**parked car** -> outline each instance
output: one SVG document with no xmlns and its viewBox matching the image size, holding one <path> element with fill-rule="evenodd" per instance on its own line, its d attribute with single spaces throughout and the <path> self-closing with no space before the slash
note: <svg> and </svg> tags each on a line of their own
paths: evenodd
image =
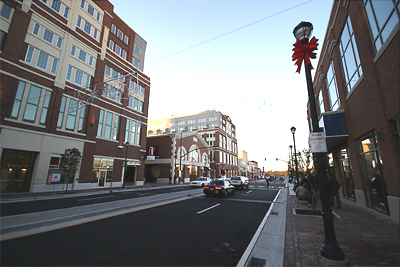
<svg viewBox="0 0 400 267">
<path fill-rule="evenodd" d="M 241 176 L 232 176 L 230 180 L 232 185 L 236 188 L 241 188 L 243 190 L 245 188 L 249 189 L 249 179 L 247 177 Z"/>
<path fill-rule="evenodd" d="M 235 190 L 235 186 L 231 185 L 229 181 L 223 180 L 212 180 L 208 185 L 204 186 L 204 187 L 203 191 L 207 198 L 213 195 L 219 195 L 225 197 L 229 195 L 233 195 Z"/>
<path fill-rule="evenodd" d="M 199 187 L 203 187 L 208 184 L 211 180 L 211 178 L 207 177 L 200 177 L 196 178 L 193 182 L 192 180 L 190 183 L 191 188 Z"/>
</svg>

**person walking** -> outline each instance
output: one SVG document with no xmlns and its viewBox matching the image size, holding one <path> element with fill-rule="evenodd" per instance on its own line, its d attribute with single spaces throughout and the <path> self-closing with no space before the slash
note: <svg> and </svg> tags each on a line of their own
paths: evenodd
<svg viewBox="0 0 400 267">
<path fill-rule="evenodd" d="M 330 198 L 331 206 L 334 207 L 334 198 L 336 198 L 336 203 L 338 208 L 341 209 L 341 202 L 339 194 L 340 187 L 341 187 L 338 181 L 334 178 L 330 178 L 328 183 L 328 187 L 330 191 Z"/>
</svg>

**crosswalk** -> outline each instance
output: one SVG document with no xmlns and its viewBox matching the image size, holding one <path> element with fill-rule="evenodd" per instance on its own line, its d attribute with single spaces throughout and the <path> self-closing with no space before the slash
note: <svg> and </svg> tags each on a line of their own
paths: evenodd
<svg viewBox="0 0 400 267">
<path fill-rule="evenodd" d="M 249 188 L 253 188 L 254 190 L 254 188 L 258 189 L 256 188 L 263 189 L 280 189 L 285 187 L 283 186 L 278 186 L 270 185 L 268 188 L 267 185 L 249 185 Z"/>
</svg>

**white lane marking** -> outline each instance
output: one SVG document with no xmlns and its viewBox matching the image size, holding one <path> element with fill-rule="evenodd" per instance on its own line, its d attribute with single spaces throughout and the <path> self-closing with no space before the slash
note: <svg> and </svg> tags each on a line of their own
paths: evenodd
<svg viewBox="0 0 400 267">
<path fill-rule="evenodd" d="M 252 190 L 251 190 L 247 192 L 245 193 L 248 194 L 252 192 Z"/>
<path fill-rule="evenodd" d="M 216 207 L 220 205 L 220 204 L 221 203 L 217 204 L 208 208 L 201 211 L 197 212 L 197 214 L 200 214 L 211 209 Z"/>
<path fill-rule="evenodd" d="M 108 198 L 115 197 L 115 195 L 111 195 L 111 196 L 98 197 L 94 198 L 79 199 L 77 200 L 80 201 L 85 201 L 99 199 Z"/>
</svg>

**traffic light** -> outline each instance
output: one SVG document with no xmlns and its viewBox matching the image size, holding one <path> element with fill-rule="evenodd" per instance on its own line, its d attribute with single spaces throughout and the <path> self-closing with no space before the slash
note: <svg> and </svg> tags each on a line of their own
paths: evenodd
<svg viewBox="0 0 400 267">
<path fill-rule="evenodd" d="M 276 157 L 276 161 L 278 161 L 278 157 Z"/>
<path fill-rule="evenodd" d="M 266 162 L 266 157 L 264 158 L 265 160 Z"/>
<path fill-rule="evenodd" d="M 213 145 L 211 145 L 211 151 L 213 151 Z"/>
<path fill-rule="evenodd" d="M 196 146 L 196 152 L 198 152 L 198 146 Z"/>
<path fill-rule="evenodd" d="M 148 155 L 151 156 L 155 155 L 154 154 L 154 148 L 153 147 L 149 147 L 148 151 Z"/>
</svg>

